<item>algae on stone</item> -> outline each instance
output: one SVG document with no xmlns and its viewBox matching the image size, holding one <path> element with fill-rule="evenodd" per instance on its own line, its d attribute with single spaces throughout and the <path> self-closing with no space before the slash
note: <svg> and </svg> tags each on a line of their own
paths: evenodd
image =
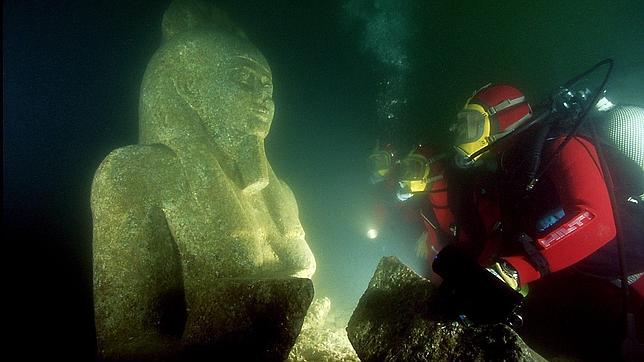
<svg viewBox="0 0 644 362">
<path fill-rule="evenodd" d="M 94 295 L 98 350 L 104 358 L 164 356 L 203 343 L 195 336 L 222 327 L 214 324 L 216 320 L 246 320 L 248 310 L 236 305 L 239 300 L 222 298 L 221 289 L 228 279 L 236 279 L 241 289 L 268 279 L 267 285 L 290 284 L 300 291 L 302 303 L 265 300 L 266 305 L 296 306 L 305 312 L 314 292 L 309 279 L 315 271 L 315 262 L 299 220 L 297 203 L 289 187 L 275 175 L 265 155 L 264 142 L 274 116 L 273 87 L 270 67 L 261 53 L 225 15 L 210 4 L 196 0 L 174 1 L 163 16 L 163 42 L 148 64 L 141 87 L 139 114 L 139 144 L 116 149 L 105 158 L 94 176 L 91 198 L 93 221 Z M 304 314 L 300 309 L 283 312 L 285 327 L 300 328 Z M 283 292 L 274 292 L 274 298 L 284 298 Z M 262 298 L 270 299 L 272 294 L 267 292 Z"/>
</svg>

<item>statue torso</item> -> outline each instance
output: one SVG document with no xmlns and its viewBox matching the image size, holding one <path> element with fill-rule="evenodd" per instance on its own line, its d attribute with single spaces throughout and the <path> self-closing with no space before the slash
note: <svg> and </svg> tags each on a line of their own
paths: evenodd
<svg viewBox="0 0 644 362">
<path fill-rule="evenodd" d="M 298 219 L 297 205 L 291 191 L 270 172 L 269 183 L 264 189 L 252 194 L 245 193 L 225 174 L 215 161 L 206 165 L 187 164 L 175 157 L 162 162 L 166 165 L 172 164 L 172 177 L 164 176 L 157 196 L 173 238 L 177 244 L 186 277 L 193 275 L 200 279 L 204 278 L 255 277 L 264 275 L 293 274 L 298 268 L 305 269 L 309 265 L 300 265 L 286 255 L 281 255 L 284 248 L 308 248 L 304 239 L 304 232 Z M 202 172 L 193 172 L 198 167 L 203 167 Z"/>
</svg>

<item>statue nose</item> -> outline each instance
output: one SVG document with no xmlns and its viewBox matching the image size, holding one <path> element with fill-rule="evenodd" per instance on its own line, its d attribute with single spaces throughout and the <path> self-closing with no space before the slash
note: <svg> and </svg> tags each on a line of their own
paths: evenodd
<svg viewBox="0 0 644 362">
<path fill-rule="evenodd" d="M 262 89 L 262 93 L 265 98 L 272 99 L 273 89 L 273 88 L 272 84 L 266 84 L 268 85 L 264 85 Z"/>
<path fill-rule="evenodd" d="M 261 97 L 263 101 L 268 101 L 272 100 L 272 90 L 271 90 L 266 87 L 264 87 L 261 92 Z"/>
<path fill-rule="evenodd" d="M 263 76 L 261 79 L 260 85 L 261 89 L 260 90 L 262 94 L 262 98 L 268 98 L 268 99 L 272 98 L 273 89 L 273 85 L 269 77 Z"/>
<path fill-rule="evenodd" d="M 270 87 L 264 86 L 266 87 L 263 87 L 260 93 L 260 102 L 264 105 L 269 105 L 273 103 L 272 96 L 272 86 Z"/>
</svg>

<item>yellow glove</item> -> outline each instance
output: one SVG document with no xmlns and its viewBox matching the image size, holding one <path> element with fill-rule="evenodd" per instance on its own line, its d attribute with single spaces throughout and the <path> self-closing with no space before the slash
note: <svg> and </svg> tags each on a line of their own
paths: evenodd
<svg viewBox="0 0 644 362">
<path fill-rule="evenodd" d="M 517 291 L 525 297 L 528 293 L 528 287 L 527 285 L 520 287 L 519 283 L 519 279 L 518 272 L 510 265 L 504 262 L 495 262 L 491 267 L 485 268 L 490 272 L 500 279 L 512 289 Z"/>
</svg>

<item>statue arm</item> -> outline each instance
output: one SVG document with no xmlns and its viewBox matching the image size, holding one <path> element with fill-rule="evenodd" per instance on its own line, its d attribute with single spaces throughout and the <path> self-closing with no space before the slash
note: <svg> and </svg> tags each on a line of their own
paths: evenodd
<svg viewBox="0 0 644 362">
<path fill-rule="evenodd" d="M 148 170 L 153 164 L 145 154 L 149 150 L 137 146 L 116 150 L 105 159 L 97 171 L 92 187 L 94 295 L 96 327 L 99 353 L 105 356 L 130 356 L 143 357 L 172 349 L 183 329 L 182 319 L 185 309 L 180 266 L 175 244 L 157 200 L 158 186 L 151 180 L 155 175 Z"/>
<path fill-rule="evenodd" d="M 282 263 L 290 269 L 294 269 L 292 276 L 306 278 L 311 278 L 316 269 L 316 262 L 313 254 L 305 238 L 305 233 L 299 219 L 299 212 L 296 199 L 292 191 L 288 185 L 280 180 L 276 180 L 279 184 L 280 191 L 282 201 L 279 205 L 281 215 L 279 219 L 282 223 L 281 227 L 285 236 L 284 241 L 278 241 L 274 247 L 276 253 Z"/>
</svg>

